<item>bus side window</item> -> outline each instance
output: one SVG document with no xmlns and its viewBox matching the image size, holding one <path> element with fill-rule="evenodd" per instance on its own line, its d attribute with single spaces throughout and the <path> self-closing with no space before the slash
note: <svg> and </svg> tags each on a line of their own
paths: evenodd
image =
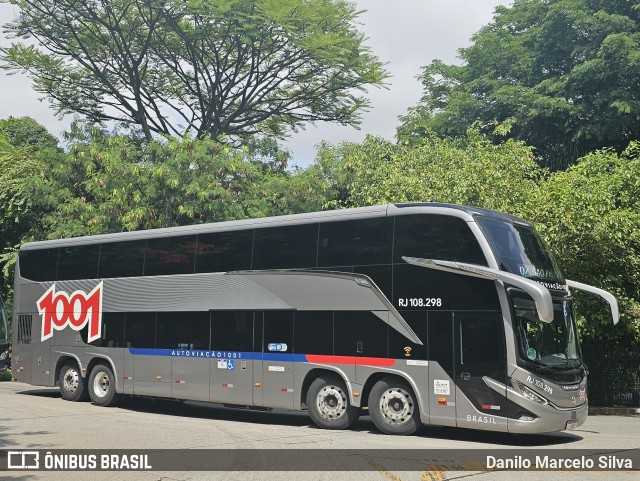
<svg viewBox="0 0 640 481">
<path fill-rule="evenodd" d="M 147 241 L 144 269 L 144 276 L 186 274 L 190 274 L 194 272 L 196 245 L 196 235 L 185 236 L 151 239 Z"/>
<path fill-rule="evenodd" d="M 320 225 L 318 255 L 318 267 L 324 267 L 353 265 L 357 262 L 362 265 L 383 264 L 390 264 L 392 251 L 393 225 L 393 218 L 382 218 L 364 219 L 322 223 Z"/>
<path fill-rule="evenodd" d="M 241 231 L 235 231 L 206 234 L 199 234 L 197 238 L 197 242 L 195 266 L 195 273 L 224 272 L 239 270 L 247 270 L 251 269 L 251 258 L 254 230 L 243 230 Z"/>
<path fill-rule="evenodd" d="M 19 257 L 20 273 L 23 278 L 38 282 L 53 281 L 57 279 L 57 273 L 59 253 L 59 249 L 45 249 L 21 251 Z"/>
<path fill-rule="evenodd" d="M 185 349 L 190 350 L 194 349 L 198 350 L 209 349 L 210 325 L 209 320 L 210 316 L 209 312 L 160 312 L 157 316 L 156 348 L 163 349 Z"/>
<path fill-rule="evenodd" d="M 487 262 L 479 244 L 473 233 L 465 221 L 455 217 L 440 215 L 418 214 L 420 215 L 404 215 L 396 217 L 394 241 L 394 263 L 403 263 L 402 256 L 465 262 L 474 264 L 487 265 Z"/>
<path fill-rule="evenodd" d="M 156 313 L 146 312 L 126 313 L 125 327 L 126 339 L 125 341 L 126 347 L 143 348 L 155 348 L 156 322 Z"/>
<path fill-rule="evenodd" d="M 333 355 L 334 351 L 333 346 L 333 311 L 295 311 L 294 316 L 294 352 L 298 354 L 310 354 Z"/>
<path fill-rule="evenodd" d="M 211 349 L 219 351 L 251 352 L 253 349 L 253 317 L 254 313 L 251 311 L 213 311 L 212 317 Z"/>
<path fill-rule="evenodd" d="M 288 353 L 290 354 L 294 352 L 293 339 L 293 311 L 264 311 L 264 332 L 263 353 L 271 352 L 276 353 Z"/>
<path fill-rule="evenodd" d="M 305 224 L 301 225 L 255 229 L 252 270 L 270 269 L 311 268 L 316 266 L 318 231 L 318 224 Z"/>
<path fill-rule="evenodd" d="M 94 245 L 71 247 L 64 247 L 60 249 L 59 262 L 57 276 L 57 280 L 94 279 L 98 276 L 98 263 L 100 252 L 100 245 L 96 244 Z"/>
<path fill-rule="evenodd" d="M 98 276 L 100 278 L 135 277 L 143 275 L 146 241 L 134 241 L 106 243 L 102 245 L 100 253 L 100 262 Z"/>
<path fill-rule="evenodd" d="M 103 313 L 103 333 L 101 346 L 105 347 L 125 347 L 125 313 Z"/>
</svg>

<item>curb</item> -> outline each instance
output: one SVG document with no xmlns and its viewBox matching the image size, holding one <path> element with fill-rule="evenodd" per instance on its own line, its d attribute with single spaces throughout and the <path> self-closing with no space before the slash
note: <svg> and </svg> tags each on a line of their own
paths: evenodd
<svg viewBox="0 0 640 481">
<path fill-rule="evenodd" d="M 606 415 L 614 415 L 623 416 L 636 415 L 640 415 L 640 408 L 628 407 L 589 407 L 588 414 L 589 416 Z"/>
</svg>

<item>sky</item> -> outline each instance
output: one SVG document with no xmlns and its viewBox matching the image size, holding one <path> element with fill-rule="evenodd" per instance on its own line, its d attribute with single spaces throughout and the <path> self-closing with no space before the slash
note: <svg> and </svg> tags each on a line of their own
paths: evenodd
<svg viewBox="0 0 640 481">
<path fill-rule="evenodd" d="M 356 0 L 358 9 L 367 10 L 359 16 L 360 29 L 368 38 L 367 44 L 386 66 L 391 76 L 387 82 L 387 88 L 372 88 L 367 92 L 372 106 L 363 116 L 359 129 L 326 123 L 317 123 L 290 135 L 283 144 L 292 154 L 292 164 L 304 167 L 313 162 L 317 148 L 323 141 L 332 144 L 348 141 L 359 142 L 368 134 L 379 136 L 393 141 L 399 116 L 405 114 L 408 108 L 416 104 L 421 96 L 421 84 L 417 78 L 422 68 L 436 58 L 448 63 L 458 63 L 457 49 L 470 45 L 472 35 L 491 20 L 495 6 L 513 3 L 507 0 Z M 67 116 L 61 119 L 55 116 L 46 99 L 32 90 L 29 78 L 22 74 L 9 75 L 4 71 L 0 71 L 0 118 L 29 115 L 42 124 L 53 134 L 60 137 L 63 132 L 68 129 L 73 117 Z M 0 24 L 5 24 L 17 15 L 18 9 L 12 5 L 0 4 Z M 0 47 L 9 46 L 10 40 L 0 33 Z"/>
</svg>

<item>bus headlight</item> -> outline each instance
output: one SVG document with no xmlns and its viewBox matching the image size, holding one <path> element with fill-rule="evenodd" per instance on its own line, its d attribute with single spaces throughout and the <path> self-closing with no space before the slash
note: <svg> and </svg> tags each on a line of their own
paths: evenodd
<svg viewBox="0 0 640 481">
<path fill-rule="evenodd" d="M 516 386 L 518 387 L 522 395 L 526 398 L 542 405 L 548 405 L 548 401 L 546 399 L 527 387 L 523 385 L 519 382 L 515 381 Z"/>
</svg>

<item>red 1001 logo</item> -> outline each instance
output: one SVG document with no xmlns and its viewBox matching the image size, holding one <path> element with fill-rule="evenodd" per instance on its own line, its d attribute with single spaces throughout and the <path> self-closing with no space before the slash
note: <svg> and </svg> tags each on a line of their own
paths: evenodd
<svg viewBox="0 0 640 481">
<path fill-rule="evenodd" d="M 37 302 L 38 310 L 42 318 L 42 341 L 52 337 L 54 330 L 63 330 L 68 326 L 75 331 L 79 331 L 89 324 L 87 343 L 101 338 L 102 308 L 102 295 L 103 283 L 102 281 L 88 294 L 78 289 L 70 295 L 63 291 L 56 292 L 54 283 Z"/>
</svg>

